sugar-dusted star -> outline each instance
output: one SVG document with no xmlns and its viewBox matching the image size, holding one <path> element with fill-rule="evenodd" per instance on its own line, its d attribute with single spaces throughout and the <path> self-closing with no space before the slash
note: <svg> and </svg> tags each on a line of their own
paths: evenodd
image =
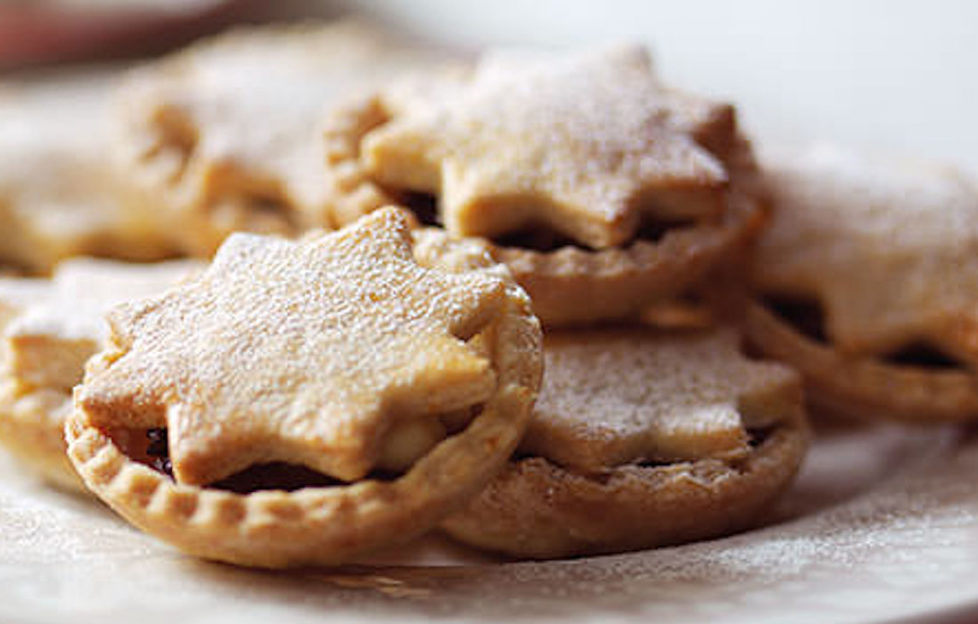
<svg viewBox="0 0 978 624">
<path fill-rule="evenodd" d="M 776 207 L 771 227 L 760 242 L 754 277 L 761 291 L 814 296 L 825 306 L 827 333 L 833 344 L 846 353 L 858 355 L 885 355 L 913 344 L 925 344 L 978 368 L 978 186 L 953 169 L 926 163 L 863 155 L 829 145 L 820 145 L 801 155 L 783 155 L 767 167 Z"/>
<path fill-rule="evenodd" d="M 249 234 L 235 234 L 223 245 L 211 266 L 196 280 L 159 297 L 118 307 L 110 316 L 113 348 L 94 361 L 76 397 L 91 425 L 105 430 L 168 427 L 170 457 L 176 482 L 207 485 L 257 463 L 279 461 L 300 464 L 342 480 L 361 479 L 376 463 L 384 434 L 399 421 L 436 416 L 484 402 L 495 389 L 495 375 L 489 359 L 464 340 L 480 332 L 505 303 L 505 278 L 488 272 L 451 273 L 419 266 L 413 257 L 409 227 L 403 212 L 384 208 L 339 232 L 310 236 L 298 242 Z"/>
<path fill-rule="evenodd" d="M 695 219 L 719 214 L 723 210 L 727 177 L 723 164 L 696 142 L 695 113 L 678 105 L 675 95 L 658 83 L 645 48 L 626 46 L 586 54 L 535 59 L 522 62 L 483 60 L 472 81 L 453 91 L 431 107 L 415 107 L 365 136 L 361 158 L 370 175 L 382 186 L 437 194 L 443 224 L 453 233 L 493 237 L 532 226 L 546 225 L 588 247 L 599 249 L 621 245 L 634 238 L 645 210 L 662 219 Z"/>
</svg>

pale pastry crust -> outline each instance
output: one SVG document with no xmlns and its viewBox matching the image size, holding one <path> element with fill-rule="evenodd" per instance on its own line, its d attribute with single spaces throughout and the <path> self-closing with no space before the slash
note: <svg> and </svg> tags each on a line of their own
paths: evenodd
<svg viewBox="0 0 978 624">
<path fill-rule="evenodd" d="M 635 318 L 647 304 L 671 298 L 703 280 L 706 272 L 743 251 L 762 225 L 766 207 L 748 142 L 737 134 L 733 107 L 664 89 L 658 95 L 669 116 L 664 125 L 679 144 L 713 163 L 721 183 L 667 184 L 651 192 L 669 207 L 664 214 L 693 219 L 688 226 L 669 229 L 660 241 L 632 240 L 640 219 L 634 203 L 605 211 L 629 216 L 613 219 L 606 239 L 591 238 L 591 226 L 571 235 L 598 247 L 566 246 L 549 252 L 494 243 L 492 256 L 508 265 L 533 300 L 535 312 L 546 326 L 580 325 L 611 319 Z M 457 234 L 492 236 L 534 220 L 541 206 L 560 205 L 524 180 L 531 194 L 517 198 L 503 188 L 479 187 L 494 204 L 483 212 L 501 223 L 474 226 L 476 219 L 449 216 L 453 211 L 468 215 L 467 202 L 456 208 L 446 198 L 444 184 L 432 183 L 431 160 L 443 155 L 442 173 L 457 164 L 454 156 L 443 154 L 434 129 L 445 120 L 430 113 L 442 101 L 450 102 L 481 76 L 500 74 L 496 61 L 488 57 L 474 71 L 475 79 L 461 73 L 434 80 L 427 104 L 411 84 L 400 83 L 379 94 L 356 99 L 333 111 L 325 133 L 327 167 L 334 187 L 332 210 L 337 222 L 348 222 L 390 202 L 409 202 L 404 191 L 434 192 L 445 227 Z M 473 181 L 481 170 L 521 172 L 528 168 L 504 162 L 512 150 L 501 145 L 493 152 L 491 136 L 486 147 L 467 155 Z M 627 48 L 606 53 L 609 66 L 620 62 L 637 76 L 651 76 L 647 58 L 640 49 Z M 559 217 L 546 217 L 562 228 L 578 217 L 569 206 Z M 409 131 L 414 117 L 430 121 L 431 132 Z M 464 132 L 479 132 L 484 126 L 463 124 L 458 132 L 463 145 L 469 139 Z M 569 172 L 558 187 L 574 195 Z M 701 188 L 714 199 L 704 204 L 697 199 L 696 188 Z M 618 194 L 610 193 L 601 202 L 613 204 Z M 669 167 L 667 158 L 659 172 L 667 177 Z M 389 153 L 388 144 L 398 146 L 396 158 Z M 507 196 L 512 200 L 509 211 L 503 211 Z M 385 175 L 378 174 L 378 163 L 384 164 Z M 444 117 L 456 111 L 448 107 Z"/>
<path fill-rule="evenodd" d="M 978 419 L 978 187 L 959 172 L 936 164 L 861 154 L 827 144 L 769 157 L 764 171 L 773 202 L 772 225 L 760 238 L 749 280 L 756 297 L 747 317 L 750 339 L 764 354 L 785 360 L 804 374 L 813 404 L 855 417 L 888 418 L 921 423 Z M 765 307 L 765 298 L 811 301 L 824 311 L 824 341 L 813 340 Z M 952 360 L 942 371 L 888 360 L 903 349 L 924 346 Z"/>
<path fill-rule="evenodd" d="M 173 256 L 175 249 L 146 200 L 125 175 L 106 158 L 112 135 L 111 95 L 118 73 L 109 71 L 58 75 L 43 78 L 10 80 L 0 87 L 0 263 L 9 263 L 31 274 L 48 274 L 60 260 L 71 256 L 86 255 L 136 260 L 157 260 Z"/>
<path fill-rule="evenodd" d="M 506 303 L 508 275 L 495 270 L 452 272 L 420 266 L 413 256 L 410 231 L 403 211 L 383 209 L 336 233 L 312 233 L 296 242 L 274 237 L 237 233 L 228 239 L 207 269 L 195 280 L 155 298 L 118 306 L 107 315 L 113 333 L 106 349 L 89 362 L 85 384 L 77 391 L 91 425 L 107 431 L 116 428 L 167 428 L 170 461 L 176 482 L 199 485 L 217 482 L 259 462 L 292 462 L 345 482 L 361 479 L 378 464 L 386 437 L 395 427 L 416 419 L 436 420 L 438 415 L 483 403 L 497 386 L 490 356 L 469 343 L 489 328 Z"/>
<path fill-rule="evenodd" d="M 62 488 L 84 491 L 83 485 L 65 456 L 64 419 L 71 409 L 71 389 L 82 380 L 84 363 L 104 342 L 108 331 L 101 317 L 110 307 L 124 300 L 161 291 L 201 268 L 196 262 L 184 261 L 144 265 L 81 258 L 61 262 L 51 279 L 0 278 L 0 435 L 0 443 L 26 467 L 34 470 L 45 480 Z"/>
<path fill-rule="evenodd" d="M 470 262 L 455 255 L 442 270 L 435 254 L 423 254 L 422 264 L 462 277 L 480 275 L 504 282 L 503 298 L 478 335 L 483 345 L 481 352 L 490 358 L 495 381 L 491 395 L 464 430 L 441 441 L 402 475 L 387 481 L 372 477 L 330 487 L 308 487 L 293 491 L 263 490 L 244 495 L 209 487 L 179 483 L 172 478 L 126 455 L 105 430 L 92 425 L 91 402 L 85 399 L 89 377 L 76 393 L 75 407 L 65 430 L 69 443 L 68 455 L 90 489 L 133 524 L 196 556 L 253 566 L 275 568 L 314 564 L 336 565 L 378 547 L 407 540 L 428 529 L 483 487 L 514 449 L 525 427 L 541 376 L 540 329 L 525 294 L 499 265 L 484 267 L 485 255 Z M 363 229 L 392 228 L 402 236 L 409 236 L 406 214 L 384 209 L 353 227 Z M 463 265 L 480 268 L 450 273 Z M 97 375 L 98 365 L 91 367 L 89 375 Z M 342 230 L 331 236 L 347 235 Z"/>
<path fill-rule="evenodd" d="M 440 55 L 400 41 L 394 34 L 362 21 L 348 19 L 335 22 L 241 28 L 206 40 L 132 72 L 118 92 L 121 120 L 115 157 L 142 187 L 159 196 L 158 203 L 184 250 L 195 255 L 211 255 L 232 230 L 293 235 L 312 227 L 329 228 L 334 224 L 324 208 L 329 193 L 322 168 L 323 154 L 319 129 L 323 109 L 332 101 L 410 71 L 427 68 L 442 62 Z"/>
<path fill-rule="evenodd" d="M 6 450 L 24 466 L 29 467 L 48 483 L 68 491 L 85 492 L 84 486 L 65 454 L 64 429 L 65 418 L 71 410 L 71 397 L 69 393 L 53 389 L 42 389 L 24 390 L 14 381 L 8 378 L 0 380 L 0 439 Z"/>
<path fill-rule="evenodd" d="M 462 511 L 441 524 L 454 537 L 472 545 L 522 557 L 545 558 L 604 553 L 659 546 L 712 537 L 743 528 L 758 519 L 767 505 L 790 483 L 806 452 L 808 436 L 798 376 L 780 364 L 749 361 L 739 353 L 736 335 L 729 330 L 667 335 L 642 328 L 550 334 L 545 344 L 547 375 L 526 436 L 505 471 Z"/>
<path fill-rule="evenodd" d="M 369 133 L 362 142 L 362 161 L 372 177 L 382 186 L 436 194 L 440 199 L 439 212 L 446 229 L 458 235 L 499 236 L 529 225 L 544 224 L 593 249 L 613 248 L 635 237 L 643 211 L 661 219 L 703 218 L 722 212 L 727 175 L 721 163 L 691 138 L 684 109 L 677 113 L 670 92 L 657 83 L 647 52 L 637 45 L 563 55 L 536 62 L 501 62 L 488 52 L 476 67 L 470 81 L 426 108 L 412 107 Z"/>
</svg>

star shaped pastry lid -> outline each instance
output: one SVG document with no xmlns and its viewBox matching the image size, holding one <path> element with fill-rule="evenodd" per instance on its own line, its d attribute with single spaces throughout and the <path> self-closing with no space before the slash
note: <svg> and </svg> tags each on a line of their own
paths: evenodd
<svg viewBox="0 0 978 624">
<path fill-rule="evenodd" d="M 845 353 L 886 355 L 920 342 L 978 367 L 978 186 L 949 167 L 888 157 L 862 155 L 831 145 L 819 145 L 802 154 L 788 153 L 765 159 L 767 175 L 776 208 L 772 224 L 760 241 L 753 277 L 761 293 L 814 298 L 824 307 L 827 337 Z"/>
<path fill-rule="evenodd" d="M 709 458 L 736 459 L 750 453 L 750 429 L 766 429 L 794 416 L 801 406 L 799 378 L 787 367 L 771 362 L 751 362 L 740 352 L 737 335 L 732 329 L 668 334 L 644 328 L 554 332 L 545 338 L 545 377 L 534 415 L 520 448 L 526 454 L 542 456 L 559 465 L 589 472 L 598 472 L 622 465 L 645 462 L 662 463 L 692 461 Z"/>
<path fill-rule="evenodd" d="M 168 428 L 173 475 L 178 483 L 209 484 L 257 463 L 280 461 L 300 465 L 347 482 L 364 477 L 376 464 L 385 433 L 398 422 L 438 418 L 443 413 L 476 407 L 496 392 L 496 369 L 489 355 L 465 341 L 485 330 L 506 305 L 506 275 L 490 271 L 451 272 L 420 266 L 412 254 L 411 234 L 404 212 L 386 208 L 337 233 L 313 234 L 299 241 L 236 233 L 221 248 L 212 264 L 198 279 L 157 298 L 116 308 L 110 315 L 113 346 L 92 364 L 77 397 L 91 427 Z"/>
<path fill-rule="evenodd" d="M 477 493 L 509 459 L 525 429 L 542 374 L 541 332 L 527 296 L 481 246 L 449 238 L 443 231 L 411 231 L 407 212 L 388 207 L 334 234 L 315 232 L 296 242 L 254 235 L 235 235 L 222 247 L 213 265 L 196 280 L 151 301 L 119 307 L 111 316 L 111 345 L 91 360 L 64 428 L 68 459 L 92 492 L 138 527 L 193 555 L 251 566 L 278 567 L 341 564 L 386 545 L 404 542 L 426 531 Z M 383 461 L 411 456 L 398 467 L 376 462 Z"/>
<path fill-rule="evenodd" d="M 119 155 L 122 162 L 150 188 L 166 190 L 166 205 L 182 211 L 210 211 L 211 227 L 219 231 L 215 237 L 199 242 L 207 251 L 233 229 L 288 232 L 310 225 L 327 227 L 331 224 L 321 211 L 328 193 L 322 168 L 323 156 L 320 127 L 325 107 L 335 100 L 401 74 L 440 63 L 443 56 L 400 41 L 394 34 L 362 21 L 351 19 L 328 23 L 243 28 L 211 39 L 133 72 L 118 94 L 125 123 L 120 125 Z"/>
<path fill-rule="evenodd" d="M 727 173 L 721 161 L 696 141 L 699 133 L 720 132 L 723 107 L 699 106 L 659 84 L 646 51 L 637 45 L 515 62 L 511 55 L 483 59 L 471 79 L 453 88 L 435 89 L 438 96 L 428 107 L 413 104 L 364 136 L 361 159 L 370 176 L 382 187 L 436 194 L 444 227 L 457 234 L 493 237 L 542 223 L 592 249 L 624 244 L 635 236 L 645 211 L 665 220 L 710 219 L 724 212 Z M 391 101 L 388 108 L 397 112 L 399 103 Z"/>
<path fill-rule="evenodd" d="M 694 332 L 663 332 L 641 327 L 618 327 L 570 332 L 550 332 L 545 339 L 546 375 L 531 423 L 517 453 L 489 485 L 462 510 L 443 521 L 441 527 L 461 542 L 518 557 L 551 558 L 610 553 L 665 546 L 718 537 L 755 524 L 769 505 L 790 484 L 806 452 L 809 436 L 798 375 L 781 363 L 750 361 L 739 350 L 737 333 L 728 327 Z"/>
</svg>

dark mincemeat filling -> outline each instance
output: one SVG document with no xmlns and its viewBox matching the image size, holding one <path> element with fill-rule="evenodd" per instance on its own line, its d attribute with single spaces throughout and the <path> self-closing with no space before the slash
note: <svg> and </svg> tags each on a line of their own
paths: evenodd
<svg viewBox="0 0 978 624">
<path fill-rule="evenodd" d="M 568 237 L 546 226 L 537 226 L 523 229 L 496 237 L 492 241 L 500 246 L 526 249 L 546 253 L 566 247 L 587 248 Z M 427 193 L 405 191 L 394 194 L 398 202 L 410 210 L 422 225 L 437 227 L 442 225 L 435 196 Z M 666 220 L 646 218 L 641 223 L 634 239 L 650 242 L 658 242 L 671 230 L 689 227 L 695 225 L 694 220 Z"/>
<path fill-rule="evenodd" d="M 805 336 L 820 343 L 827 343 L 827 335 L 825 329 L 825 317 L 821 306 L 816 300 L 797 297 L 777 296 L 769 296 L 764 299 L 765 305 L 775 314 Z"/>
<path fill-rule="evenodd" d="M 570 247 L 587 250 L 588 248 L 546 226 L 537 226 L 495 237 L 493 241 L 500 246 L 527 249 L 543 253 L 552 252 L 565 247 Z M 694 226 L 696 222 L 689 220 L 677 221 L 669 220 L 643 219 L 634 239 L 654 243 L 658 242 L 670 231 Z"/>
<path fill-rule="evenodd" d="M 697 222 L 693 220 L 671 220 L 647 218 L 643 219 L 635 236 L 636 240 L 641 240 L 649 242 L 658 242 L 670 231 L 690 228 L 696 226 Z"/>
<path fill-rule="evenodd" d="M 430 194 L 418 192 L 405 191 L 396 194 L 398 203 L 410 210 L 416 217 L 421 225 L 433 227 L 441 227 L 441 222 L 436 197 Z"/>
<path fill-rule="evenodd" d="M 548 228 L 532 228 L 509 233 L 494 238 L 493 242 L 502 247 L 527 249 L 544 253 L 554 251 L 566 247 L 584 248 L 571 239 Z"/>
<path fill-rule="evenodd" d="M 778 425 L 773 425 L 766 427 L 747 428 L 748 439 L 748 443 L 751 448 L 756 448 L 762 445 L 769 439 L 776 429 Z"/>
<path fill-rule="evenodd" d="M 770 426 L 749 428 L 746 431 L 748 438 L 748 444 L 751 449 L 755 449 L 767 442 L 777 429 L 779 425 L 775 424 Z M 652 469 L 666 467 L 682 463 L 684 461 L 664 461 L 652 459 L 644 459 L 631 464 L 636 467 Z M 516 462 L 534 457 L 535 455 L 528 453 L 518 451 L 512 456 L 511 461 Z M 588 475 L 592 478 L 600 481 L 607 480 L 610 476 L 610 470 L 596 473 Z"/>
<path fill-rule="evenodd" d="M 308 487 L 324 487 L 345 485 L 345 483 L 302 466 L 280 462 L 273 462 L 253 466 L 207 486 L 240 494 L 246 494 L 262 490 L 283 490 L 289 492 Z M 167 428 L 157 428 L 146 431 L 147 445 L 145 451 L 150 466 L 156 470 L 172 477 L 172 468 L 169 456 L 167 440 Z M 393 475 L 373 474 L 369 478 L 387 480 L 393 478 Z"/>
<path fill-rule="evenodd" d="M 146 455 L 149 459 L 149 465 L 156 470 L 172 477 L 172 466 L 169 456 L 167 436 L 167 429 L 163 428 L 155 428 L 147 430 L 146 435 L 147 440 Z"/>
<path fill-rule="evenodd" d="M 273 462 L 253 466 L 226 478 L 208 485 L 209 488 L 219 489 L 241 494 L 246 494 L 263 490 L 283 490 L 289 492 L 308 487 L 324 487 L 344 485 L 345 483 L 302 466 L 280 462 Z"/>
<path fill-rule="evenodd" d="M 748 437 L 747 444 L 752 449 L 756 449 L 763 445 L 774 433 L 777 429 L 777 424 L 764 427 L 757 427 L 747 428 L 746 431 Z M 672 465 L 681 462 L 675 462 L 651 460 L 645 460 L 636 465 L 645 468 L 654 468 Z"/>
<path fill-rule="evenodd" d="M 963 368 L 962 364 L 958 361 L 935 348 L 923 343 L 912 343 L 885 357 L 888 362 L 896 365 L 941 370 L 950 370 Z"/>
<path fill-rule="evenodd" d="M 327 487 L 348 485 L 346 481 L 339 480 L 301 465 L 284 462 L 270 462 L 255 465 L 216 482 L 208 484 L 205 487 L 245 494 L 263 490 L 283 490 L 289 492 L 308 487 Z M 168 445 L 168 428 L 153 428 L 143 431 L 120 431 L 110 434 L 123 451 L 130 457 L 172 478 L 173 474 Z M 480 404 L 442 416 L 442 422 L 449 436 L 455 435 L 464 431 L 485 406 Z M 375 468 L 362 479 L 392 483 L 405 473 Z"/>
</svg>

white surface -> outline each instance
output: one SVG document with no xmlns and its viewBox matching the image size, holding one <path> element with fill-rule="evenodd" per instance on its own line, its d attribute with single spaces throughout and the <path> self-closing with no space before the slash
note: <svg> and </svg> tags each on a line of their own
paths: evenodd
<svg viewBox="0 0 978 624">
<path fill-rule="evenodd" d="M 674 84 L 731 99 L 738 104 L 745 124 L 761 138 L 803 143 L 828 138 L 870 149 L 903 151 L 927 157 L 946 159 L 978 173 L 978 2 L 963 0 L 680 0 L 494 0 L 490 2 L 458 2 L 450 0 L 360 0 L 328 4 L 359 8 L 440 40 L 472 47 L 497 44 L 581 45 L 627 38 L 652 44 L 661 73 Z"/>
</svg>

